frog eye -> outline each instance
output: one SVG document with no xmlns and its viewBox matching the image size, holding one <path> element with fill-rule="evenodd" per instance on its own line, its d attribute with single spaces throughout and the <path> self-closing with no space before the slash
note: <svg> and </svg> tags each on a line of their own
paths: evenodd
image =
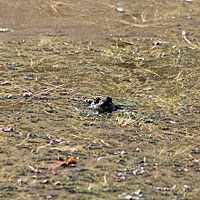
<svg viewBox="0 0 200 200">
<path fill-rule="evenodd" d="M 98 97 L 94 100 L 95 105 L 96 104 L 99 103 L 101 99 Z"/>
</svg>

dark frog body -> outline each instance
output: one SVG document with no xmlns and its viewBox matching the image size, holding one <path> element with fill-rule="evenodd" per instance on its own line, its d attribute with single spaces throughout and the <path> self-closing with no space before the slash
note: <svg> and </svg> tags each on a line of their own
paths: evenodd
<svg viewBox="0 0 200 200">
<path fill-rule="evenodd" d="M 96 109 L 97 110 L 101 112 L 110 112 L 118 110 L 116 109 L 121 109 L 121 106 L 115 105 L 113 104 L 112 99 L 111 97 L 108 97 L 104 100 L 102 100 L 98 97 L 94 99 L 94 101 L 90 104 L 90 108 Z"/>
</svg>

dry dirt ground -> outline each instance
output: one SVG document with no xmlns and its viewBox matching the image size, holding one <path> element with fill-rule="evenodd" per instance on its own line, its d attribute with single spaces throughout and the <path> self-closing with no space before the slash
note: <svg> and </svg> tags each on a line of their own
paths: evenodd
<svg viewBox="0 0 200 200">
<path fill-rule="evenodd" d="M 72 199 L 76 200 L 93 199 L 111 199 L 115 200 L 150 199 L 199 199 L 200 193 L 199 175 L 200 171 L 199 130 L 200 125 L 199 90 L 200 23 L 199 16 L 200 0 L 59 0 L 0 0 L 0 199 Z M 97 96 L 104 98 L 111 95 L 115 104 L 124 106 L 124 110 L 118 110 L 110 114 L 99 114 L 90 109 L 84 102 Z M 77 162 L 70 165 L 66 164 L 68 159 L 72 154 Z"/>
<path fill-rule="evenodd" d="M 0 0 L 0 28 L 7 28 L 11 31 L 0 34 L 0 41 L 13 38 L 36 37 L 49 34 L 57 36 L 62 36 L 74 41 L 97 41 L 95 42 L 104 41 L 111 36 L 131 37 L 159 37 L 172 31 L 176 32 L 185 30 L 189 31 L 199 27 L 199 21 L 198 16 L 199 12 L 200 2 L 196 1 L 190 3 L 183 0 L 171 1 L 173 0 L 158 0 L 148 0 L 144 1 L 136 0 L 126 0 L 122 1 L 118 0 L 99 0 L 95 1 L 91 0 L 83 0 L 79 1 L 75 0 L 65 0 L 61 1 L 51 0 L 19 0 L 15 1 L 9 0 Z M 123 12 L 117 12 L 116 8 L 123 8 Z"/>
</svg>

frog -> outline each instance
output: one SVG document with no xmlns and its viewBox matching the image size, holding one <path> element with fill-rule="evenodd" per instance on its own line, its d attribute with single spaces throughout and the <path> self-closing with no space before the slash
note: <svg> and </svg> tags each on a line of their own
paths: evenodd
<svg viewBox="0 0 200 200">
<path fill-rule="evenodd" d="M 110 113 L 119 109 L 122 109 L 121 106 L 113 104 L 112 99 L 111 97 L 108 97 L 104 100 L 103 100 L 99 97 L 96 98 L 91 102 L 90 107 L 91 108 L 96 110 L 100 112 L 108 112 Z"/>
</svg>

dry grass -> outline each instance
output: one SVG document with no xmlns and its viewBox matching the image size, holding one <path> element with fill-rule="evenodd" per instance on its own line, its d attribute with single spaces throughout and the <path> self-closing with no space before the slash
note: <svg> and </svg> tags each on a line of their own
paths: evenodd
<svg viewBox="0 0 200 200">
<path fill-rule="evenodd" d="M 8 181 L 4 186 L 14 188 L 12 194 L 20 198 L 29 198 L 29 191 L 19 197 L 18 192 L 27 187 L 34 191 L 36 187 L 42 188 L 43 180 L 48 180 L 47 188 L 52 187 L 58 191 L 53 194 L 62 199 L 67 191 L 64 183 L 68 182 L 67 188 L 77 194 L 84 193 L 88 195 L 104 195 L 104 190 L 108 190 L 120 194 L 122 189 L 128 193 L 132 190 L 129 184 L 133 181 L 138 181 L 137 190 L 141 190 L 145 193 L 153 196 L 152 190 L 145 183 L 145 174 L 149 174 L 148 180 L 154 185 L 153 190 L 167 190 L 165 194 L 172 195 L 174 190 L 182 195 L 195 195 L 197 190 L 190 188 L 190 194 L 186 191 L 182 194 L 182 187 L 175 177 L 177 165 L 180 165 L 180 172 L 183 168 L 182 182 L 187 175 L 187 170 L 195 172 L 195 163 L 199 158 L 191 158 L 191 154 L 197 147 L 195 140 L 199 118 L 196 105 L 198 97 L 197 87 L 191 87 L 192 83 L 188 79 L 198 80 L 198 65 L 196 57 L 199 52 L 195 50 L 196 54 L 192 54 L 185 48 L 184 37 L 182 47 L 178 41 L 179 49 L 171 49 L 172 45 L 177 45 L 173 38 L 169 43 L 153 48 L 150 41 L 131 41 L 127 45 L 127 41 L 115 41 L 112 45 L 96 46 L 92 44 L 80 44 L 70 43 L 63 45 L 65 41 L 54 38 L 45 37 L 40 40 L 28 41 L 22 44 L 14 42 L 6 43 L 1 48 L 1 71 L 2 77 L 0 82 L 10 81 L 10 85 L 1 85 L 2 103 L 7 102 L 11 105 L 10 110 L 1 103 L 1 112 L 10 118 L 2 117 L 1 140 L 2 148 L 3 170 L 1 175 L 9 174 Z M 83 103 L 85 97 L 92 98 L 96 96 L 112 96 L 116 104 L 124 105 L 125 109 L 113 113 L 112 117 L 95 115 Z M 46 161 L 71 154 L 80 158 L 75 169 L 79 170 L 83 167 L 86 171 L 80 173 L 76 181 L 67 174 L 77 174 L 71 169 L 58 169 L 56 176 L 41 167 L 41 161 Z M 164 173 L 172 179 L 167 181 L 170 187 L 166 189 L 167 185 L 160 178 L 160 173 Z M 121 169 L 126 179 L 114 187 L 113 183 L 120 179 L 118 174 Z M 25 88 L 35 95 L 26 99 L 22 96 Z M 172 63 L 181 56 L 180 68 L 174 68 Z M 192 66 L 186 63 L 189 57 L 196 61 Z M 6 151 L 8 143 L 12 145 L 12 150 Z M 116 164 L 120 158 L 126 164 Z M 169 54 L 165 59 L 158 55 Z M 132 176 L 131 171 L 142 175 Z M 55 186 L 56 181 L 60 182 L 61 186 Z M 39 175 L 32 175 L 36 171 L 40 171 Z M 194 177 L 193 184 L 199 185 Z M 43 195 L 37 188 L 38 196 Z M 7 166 L 6 162 L 12 162 L 11 166 Z M 20 175 L 25 169 L 24 178 Z M 6 132 L 7 128 L 13 128 L 13 130 Z M 139 47 L 140 51 L 135 51 L 135 47 Z M 145 60 L 136 59 L 142 56 Z M 20 156 L 23 149 L 23 160 Z M 8 193 L 4 191 L 4 195 L 8 197 Z M 182 54 L 175 53 L 184 50 Z M 8 95 L 14 95 L 8 100 Z M 173 185 L 177 185 L 176 189 L 173 189 Z M 191 70 L 188 76 L 187 70 Z M 20 153 L 16 158 L 16 152 Z M 108 198 L 114 198 L 110 194 Z"/>
</svg>

